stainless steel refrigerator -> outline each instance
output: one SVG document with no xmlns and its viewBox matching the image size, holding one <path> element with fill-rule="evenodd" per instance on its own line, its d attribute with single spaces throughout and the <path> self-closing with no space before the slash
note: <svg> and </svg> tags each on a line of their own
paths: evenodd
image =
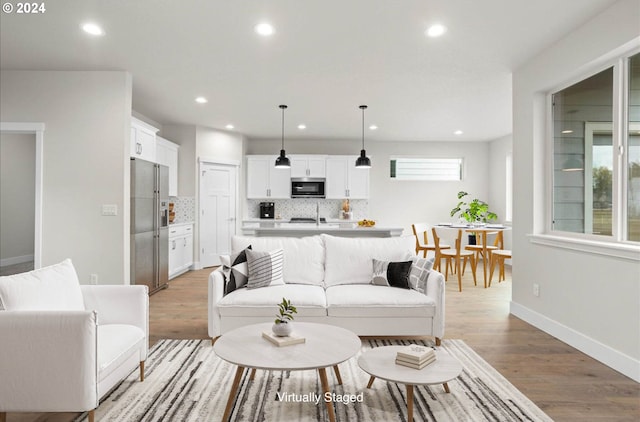
<svg viewBox="0 0 640 422">
<path fill-rule="evenodd" d="M 169 251 L 168 234 L 169 213 L 168 206 L 168 194 L 169 172 L 168 167 L 139 159 L 132 158 L 130 179 L 131 187 L 131 221 L 130 240 L 131 260 L 130 264 L 131 272 L 131 284 L 144 285 L 148 286 L 150 294 L 167 287 L 168 277 L 168 255 Z"/>
</svg>

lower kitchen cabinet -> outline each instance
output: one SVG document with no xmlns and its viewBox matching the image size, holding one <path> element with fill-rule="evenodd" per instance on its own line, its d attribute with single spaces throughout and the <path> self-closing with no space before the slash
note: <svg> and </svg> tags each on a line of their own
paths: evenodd
<svg viewBox="0 0 640 422">
<path fill-rule="evenodd" d="M 184 273 L 190 269 L 193 263 L 193 224 L 189 223 L 185 224 L 177 224 L 169 226 L 169 279 L 175 278 L 179 275 Z"/>
</svg>

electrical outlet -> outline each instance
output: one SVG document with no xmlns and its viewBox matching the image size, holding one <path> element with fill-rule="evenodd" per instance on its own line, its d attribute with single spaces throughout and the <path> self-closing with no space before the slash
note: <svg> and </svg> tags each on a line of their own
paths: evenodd
<svg viewBox="0 0 640 422">
<path fill-rule="evenodd" d="M 90 277 L 90 284 L 93 285 L 97 285 L 98 283 L 98 275 L 96 274 L 91 274 Z"/>
<path fill-rule="evenodd" d="M 540 288 L 539 284 L 535 283 L 533 285 L 533 295 L 537 297 L 541 296 L 540 295 Z"/>
</svg>

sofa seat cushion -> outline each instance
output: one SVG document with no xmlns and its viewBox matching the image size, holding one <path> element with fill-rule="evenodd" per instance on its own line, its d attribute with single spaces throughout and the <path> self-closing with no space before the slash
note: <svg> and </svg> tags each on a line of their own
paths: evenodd
<svg viewBox="0 0 640 422">
<path fill-rule="evenodd" d="M 324 289 L 319 286 L 315 286 L 299 284 L 286 284 L 254 289 L 250 290 L 245 288 L 236 290 L 222 298 L 217 305 L 221 316 L 226 317 L 264 316 L 266 320 L 275 319 L 278 309 L 278 304 L 285 298 L 290 301 L 297 309 L 297 313 L 294 317 L 326 316 L 326 302 Z"/>
<path fill-rule="evenodd" d="M 284 272 L 283 276 L 285 283 L 298 284 L 304 284 L 322 286 L 325 274 L 325 253 L 324 242 L 320 236 L 312 236 L 300 238 L 286 237 L 256 237 L 232 236 L 232 251 L 237 252 L 251 245 L 254 251 L 271 251 L 277 249 L 284 249 Z"/>
<path fill-rule="evenodd" d="M 97 332 L 98 353 L 97 351 L 98 379 L 99 382 L 104 379 L 135 353 L 143 349 L 143 342 L 146 340 L 144 332 L 139 328 L 132 325 L 118 324 L 109 324 L 105 325 L 98 325 Z"/>
<path fill-rule="evenodd" d="M 435 315 L 436 302 L 431 298 L 414 290 L 372 285 L 340 285 L 327 288 L 326 297 L 328 308 L 328 316 L 333 317 L 431 317 Z"/>
<path fill-rule="evenodd" d="M 63 260 L 63 262 L 24 273 L 0 277 L 0 309 L 13 311 L 18 310 L 28 311 L 43 310 L 49 311 L 64 310 L 85 310 L 83 297 L 75 269 L 70 259 Z"/>
</svg>

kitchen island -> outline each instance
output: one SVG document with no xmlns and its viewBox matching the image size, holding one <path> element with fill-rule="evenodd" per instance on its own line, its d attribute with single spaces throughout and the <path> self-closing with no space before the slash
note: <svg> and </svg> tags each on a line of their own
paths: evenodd
<svg viewBox="0 0 640 422">
<path fill-rule="evenodd" d="M 335 236 L 346 237 L 394 237 L 401 236 L 403 232 L 402 228 L 372 226 L 374 227 L 359 227 L 356 222 L 330 222 L 315 224 L 317 223 L 297 223 L 273 221 L 274 222 L 246 222 L 243 225 L 243 234 L 247 236 L 297 237 L 310 236 L 323 233 Z"/>
</svg>

